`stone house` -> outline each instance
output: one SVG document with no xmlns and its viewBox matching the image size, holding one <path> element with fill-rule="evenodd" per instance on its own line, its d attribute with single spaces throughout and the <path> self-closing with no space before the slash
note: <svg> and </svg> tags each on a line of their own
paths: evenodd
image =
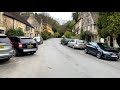
<svg viewBox="0 0 120 90">
<path fill-rule="evenodd" d="M 96 25 L 99 14 L 99 12 L 79 12 L 79 16 L 78 21 L 74 26 L 73 28 L 73 32 L 76 32 L 76 34 L 80 34 L 81 30 L 82 27 L 83 29 L 83 31 L 88 31 L 92 33 L 92 36 L 89 37 L 89 41 L 92 42 L 103 42 L 104 44 L 105 40 L 106 39 L 104 39 L 100 37 L 99 36 L 97 30 L 97 25 Z M 107 41 L 108 45 L 115 47 L 119 47 L 116 41 L 116 38 L 111 37 L 107 37 L 106 40 Z"/>
<path fill-rule="evenodd" d="M 79 12 L 79 16 L 78 21 L 74 26 L 74 30 L 72 30 L 76 32 L 76 34 L 80 34 L 81 33 L 81 29 L 83 29 L 83 31 L 88 31 L 93 34 L 91 35 L 93 36 L 90 36 L 88 41 L 91 42 L 91 41 L 98 42 L 100 41 L 100 37 L 98 36 L 96 23 L 98 16 L 98 12 Z"/>
<path fill-rule="evenodd" d="M 23 18 L 18 14 L 20 13 L 14 12 L 0 12 L 0 22 L 2 23 L 0 23 L 3 28 L 4 28 L 4 32 L 0 32 L 2 33 L 6 34 L 4 33 L 11 28 L 18 29 L 16 28 L 21 28 L 25 34 L 25 36 L 30 37 L 30 35 L 33 31 L 34 33 L 34 27 L 30 24 Z"/>
<path fill-rule="evenodd" d="M 42 20 L 41 18 L 41 22 L 38 22 L 37 17 L 36 15 L 35 17 L 35 14 L 31 12 L 23 12 L 19 14 L 21 15 L 21 16 L 31 24 L 34 28 L 35 29 L 34 36 L 40 36 L 40 35 L 43 30 Z"/>
</svg>

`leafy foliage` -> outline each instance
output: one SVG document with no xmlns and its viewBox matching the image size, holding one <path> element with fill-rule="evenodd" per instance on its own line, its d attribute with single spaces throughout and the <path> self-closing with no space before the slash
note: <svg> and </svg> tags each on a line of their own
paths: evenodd
<svg viewBox="0 0 120 90">
<path fill-rule="evenodd" d="M 21 28 L 18 28 L 17 31 L 17 36 L 24 36 L 24 33 Z"/>
<path fill-rule="evenodd" d="M 120 28 L 120 12 L 101 12 L 100 11 L 99 16 L 97 23 L 98 29 L 98 34 L 101 36 L 99 37 L 106 38 L 107 36 L 118 37 L 118 34 L 120 34 L 120 30 L 119 32 Z"/>
<path fill-rule="evenodd" d="M 47 31 L 43 31 L 42 33 L 41 31 L 41 35 L 44 41 L 45 40 L 46 40 L 52 37 L 51 33 L 50 33 Z"/>
<path fill-rule="evenodd" d="M 57 32 L 55 32 L 54 35 L 54 37 L 58 38 L 59 36 L 60 38 L 60 34 Z"/>
<path fill-rule="evenodd" d="M 73 34 L 69 31 L 66 31 L 64 34 L 64 35 L 66 38 L 70 38 L 72 35 Z"/>
<path fill-rule="evenodd" d="M 10 29 L 6 31 L 6 35 L 11 36 L 17 36 L 17 31 L 16 30 L 11 28 L 12 29 Z"/>
<path fill-rule="evenodd" d="M 72 14 L 73 19 L 76 23 L 78 21 L 79 13 L 77 12 L 73 13 Z"/>
<path fill-rule="evenodd" d="M 11 36 L 24 36 L 24 33 L 21 28 L 15 29 L 11 29 L 13 28 L 10 29 L 6 31 L 6 35 Z"/>
</svg>

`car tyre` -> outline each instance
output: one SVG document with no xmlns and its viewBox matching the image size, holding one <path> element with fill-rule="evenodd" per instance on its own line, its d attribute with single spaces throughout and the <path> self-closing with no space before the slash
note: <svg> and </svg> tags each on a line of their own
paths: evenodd
<svg viewBox="0 0 120 90">
<path fill-rule="evenodd" d="M 15 48 L 15 56 L 20 56 L 21 55 Z"/>
<path fill-rule="evenodd" d="M 11 58 L 7 58 L 6 60 L 5 58 L 5 61 L 9 61 L 10 59 Z"/>
<path fill-rule="evenodd" d="M 102 55 L 99 51 L 96 56 L 97 56 L 98 60 L 99 58 L 100 60 Z"/>
<path fill-rule="evenodd" d="M 72 48 L 75 49 L 75 48 L 74 44 Z"/>
<path fill-rule="evenodd" d="M 87 48 L 86 50 L 85 48 L 85 53 L 88 54 Z"/>
</svg>

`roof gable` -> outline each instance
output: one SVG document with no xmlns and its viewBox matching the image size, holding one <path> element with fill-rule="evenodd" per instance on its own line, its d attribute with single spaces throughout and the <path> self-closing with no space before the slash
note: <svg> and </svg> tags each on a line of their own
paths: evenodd
<svg viewBox="0 0 120 90">
<path fill-rule="evenodd" d="M 22 18 L 18 12 L 4 12 L 4 16 L 5 15 L 9 17 L 17 20 L 31 27 L 32 27 L 34 26 L 30 25 L 23 17 Z"/>
<path fill-rule="evenodd" d="M 97 23 L 97 21 L 99 14 L 98 12 L 90 12 L 93 19 L 94 23 Z"/>
</svg>

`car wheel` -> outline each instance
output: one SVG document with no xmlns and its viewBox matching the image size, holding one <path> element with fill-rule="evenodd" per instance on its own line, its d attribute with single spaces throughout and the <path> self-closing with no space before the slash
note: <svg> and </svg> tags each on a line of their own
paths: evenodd
<svg viewBox="0 0 120 90">
<path fill-rule="evenodd" d="M 15 48 L 15 56 L 20 56 L 21 55 Z"/>
<path fill-rule="evenodd" d="M 85 53 L 88 54 L 87 48 L 86 50 L 85 48 Z"/>
<path fill-rule="evenodd" d="M 75 48 L 74 44 L 72 48 L 75 49 Z"/>
<path fill-rule="evenodd" d="M 68 43 L 67 46 L 69 47 Z"/>
<path fill-rule="evenodd" d="M 102 55 L 99 51 L 96 56 L 97 56 L 98 59 L 100 59 Z"/>
<path fill-rule="evenodd" d="M 16 50 L 13 50 L 13 55 L 15 58 L 16 54 Z"/>
<path fill-rule="evenodd" d="M 10 59 L 11 58 L 7 58 L 6 60 L 5 58 L 5 61 L 9 61 Z"/>
<path fill-rule="evenodd" d="M 4 62 L 9 61 L 11 57 L 1 60 L 0 61 L 0 62 Z"/>
</svg>

